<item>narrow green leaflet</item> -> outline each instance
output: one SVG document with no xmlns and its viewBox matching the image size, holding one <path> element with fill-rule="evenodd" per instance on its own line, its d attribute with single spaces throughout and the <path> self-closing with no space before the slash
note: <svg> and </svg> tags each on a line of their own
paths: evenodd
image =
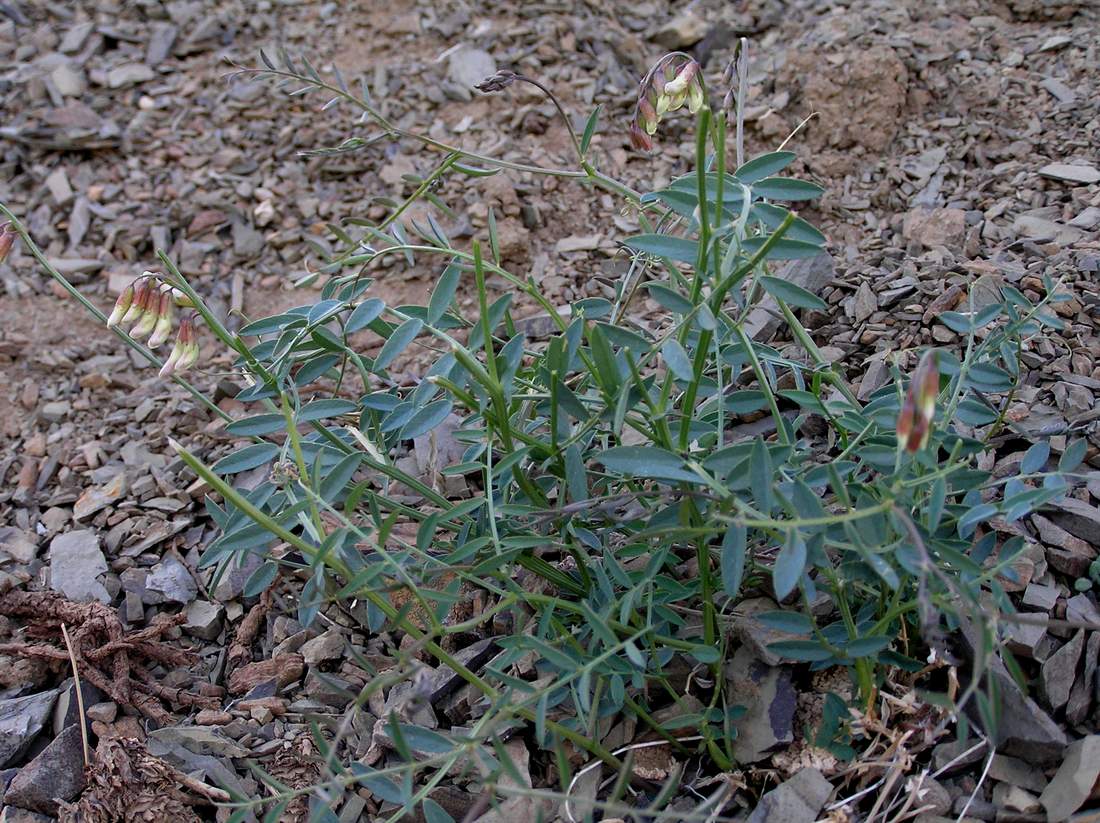
<svg viewBox="0 0 1100 823">
<path fill-rule="evenodd" d="M 285 419 L 282 414 L 273 413 L 269 414 L 260 414 L 232 422 L 226 426 L 226 432 L 240 436 L 255 436 L 273 433 L 282 430 L 285 426 Z"/>
<path fill-rule="evenodd" d="M 653 300 L 663 307 L 678 314 L 689 314 L 694 307 L 690 300 L 666 284 L 655 282 L 645 284 Z"/>
<path fill-rule="evenodd" d="M 661 234 L 643 234 L 630 237 L 625 241 L 627 246 L 641 252 L 675 261 L 689 263 L 695 263 L 698 255 L 698 241 Z"/>
<path fill-rule="evenodd" d="M 587 152 L 597 128 L 602 105 L 597 105 L 588 119 L 585 126 L 580 143 L 581 153 L 583 156 Z"/>
<path fill-rule="evenodd" d="M 362 302 L 354 309 L 345 326 L 345 332 L 350 334 L 361 330 L 365 328 L 382 314 L 386 307 L 385 302 L 377 298 L 371 298 Z"/>
<path fill-rule="evenodd" d="M 720 569 L 723 589 L 729 598 L 735 598 L 739 592 L 744 572 L 747 547 L 747 529 L 743 526 L 734 523 L 727 531 L 723 539 L 720 549 Z"/>
<path fill-rule="evenodd" d="M 796 157 L 795 153 L 787 151 L 775 151 L 758 156 L 746 162 L 734 172 L 734 177 L 745 185 L 751 185 L 778 173 L 792 163 Z"/>
<path fill-rule="evenodd" d="M 374 367 L 377 372 L 386 368 L 412 341 L 420 332 L 424 325 L 421 320 L 413 318 L 406 321 L 392 333 L 383 346 L 375 360 Z"/>
<path fill-rule="evenodd" d="M 402 439 L 410 439 L 421 436 L 435 428 L 443 422 L 452 411 L 454 405 L 450 399 L 440 399 L 424 406 L 416 411 L 404 426 L 401 435 Z"/>
<path fill-rule="evenodd" d="M 228 455 L 215 463 L 211 469 L 215 474 L 232 474 L 249 470 L 268 463 L 280 453 L 280 447 L 270 443 L 261 443 L 245 447 Z"/>
<path fill-rule="evenodd" d="M 823 300 L 807 290 L 789 281 L 766 275 L 759 275 L 758 280 L 764 289 L 775 298 L 783 301 L 790 305 L 798 308 L 822 311 L 827 310 L 827 305 Z"/>
<path fill-rule="evenodd" d="M 792 530 L 776 558 L 773 570 L 773 586 L 777 599 L 783 600 L 794 590 L 805 569 L 807 558 L 807 546 L 798 533 Z"/>
<path fill-rule="evenodd" d="M 669 369 L 677 379 L 689 383 L 694 377 L 694 370 L 690 357 L 681 344 L 674 338 L 670 337 L 664 344 L 660 350 Z"/>
<path fill-rule="evenodd" d="M 823 188 L 810 182 L 789 178 L 768 177 L 753 184 L 752 189 L 755 196 L 763 197 L 768 199 L 790 201 L 814 199 L 821 196 L 824 192 Z"/>
<path fill-rule="evenodd" d="M 302 406 L 297 415 L 298 422 L 308 422 L 358 412 L 358 405 L 353 401 L 335 398 L 329 398 L 309 402 Z"/>
<path fill-rule="evenodd" d="M 609 471 L 634 477 L 661 480 L 700 483 L 701 479 L 696 474 L 685 467 L 684 462 L 678 455 L 658 447 L 636 446 L 619 446 L 598 453 L 597 458 Z"/>
<path fill-rule="evenodd" d="M 822 249 L 814 243 L 791 239 L 782 237 L 772 244 L 766 255 L 767 259 L 782 260 L 811 258 L 822 254 Z M 754 236 L 746 239 L 742 244 L 743 251 L 751 255 L 757 253 L 767 240 L 766 236 Z"/>
<path fill-rule="evenodd" d="M 426 320 L 429 325 L 435 325 L 442 317 L 452 303 L 460 281 L 462 270 L 457 264 L 451 264 L 445 268 L 429 301 L 427 311 Z"/>
</svg>

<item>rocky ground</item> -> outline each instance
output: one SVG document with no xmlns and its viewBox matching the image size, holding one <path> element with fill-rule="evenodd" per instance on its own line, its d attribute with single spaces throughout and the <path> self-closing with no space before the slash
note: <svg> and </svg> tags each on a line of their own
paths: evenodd
<svg viewBox="0 0 1100 823">
<path fill-rule="evenodd" d="M 665 48 L 691 49 L 716 89 L 735 35 L 752 38 L 748 153 L 773 149 L 814 113 L 788 144 L 801 158 L 794 171 L 823 185 L 827 194 L 807 216 L 829 235 L 833 265 L 815 268 L 808 282 L 833 308 L 807 319 L 815 337 L 866 398 L 921 346 L 958 342 L 937 314 L 1010 283 L 1035 300 L 1049 274 L 1070 299 L 1055 306 L 1066 325 L 1023 351 L 1025 375 L 1009 415 L 1016 434 L 991 456 L 998 472 L 1013 473 L 1030 436 L 1049 436 L 1055 455 L 1072 436 L 1086 435 L 1097 466 L 1100 286 L 1100 13 L 1088 0 L 922 0 L 575 3 L 366 2 L 361 4 L 187 0 L 83 3 L 0 2 L 0 200 L 20 216 L 56 266 L 102 308 L 165 248 L 219 311 L 238 322 L 316 298 L 292 287 L 337 243 L 326 225 L 351 217 L 379 219 L 438 158 L 403 143 L 379 143 L 355 153 L 305 157 L 300 154 L 368 133 L 346 113 L 283 94 L 248 76 L 227 83 L 228 60 L 252 66 L 258 48 L 278 44 L 366 81 L 390 119 L 498 157 L 568 167 L 571 146 L 547 101 L 520 88 L 485 97 L 469 88 L 498 67 L 514 67 L 552 86 L 580 124 L 596 103 L 605 110 L 594 144 L 603 171 L 649 189 L 690 168 L 692 141 L 683 121 L 663 127 L 654 157 L 631 152 L 625 128 L 637 79 Z M 147 820 L 213 819 L 221 787 L 257 797 L 250 758 L 288 785 L 306 785 L 319 774 L 308 722 L 317 716 L 338 727 L 348 757 L 383 758 L 374 722 L 386 700 L 348 716 L 349 697 L 369 676 L 344 654 L 348 643 L 384 669 L 387 644 L 337 613 L 318 631 L 301 629 L 283 593 L 245 597 L 247 568 L 214 584 L 196 561 L 217 532 L 203 505 L 204 489 L 167 447 L 172 436 L 211 460 L 234 447 L 222 421 L 121 347 L 17 246 L 0 273 L 0 590 L 0 662 L 0 821 L 113 820 L 111 808 L 141 812 Z M 897 725 L 877 729 L 880 763 L 849 771 L 807 745 L 801 722 L 815 696 L 795 691 L 793 669 L 745 653 L 749 702 L 738 804 L 755 821 L 847 820 L 870 811 L 883 787 L 908 780 L 915 806 L 929 822 L 948 815 L 991 821 L 1096 820 L 1100 766 L 1100 607 L 1086 576 L 1100 544 L 1100 481 L 1091 481 L 1046 514 L 1001 528 L 1030 540 L 1013 582 L 1023 610 L 1045 619 L 1014 628 L 1010 646 L 1035 688 L 1026 693 L 1004 672 L 1006 740 L 996 756 L 979 740 L 901 738 L 901 728 L 924 728 L 912 694 L 895 693 Z M 505 260 L 562 302 L 610 293 L 627 268 L 617 241 L 637 228 L 613 198 L 558 180 L 511 173 L 481 180 L 447 179 L 436 193 L 455 210 L 446 230 L 454 239 L 485 235 L 488 207 L 497 214 Z M 439 273 L 397 262 L 380 272 L 376 290 L 391 303 L 421 303 Z M 241 412 L 230 362 L 207 339 L 196 381 L 231 415 Z M 77 701 L 61 622 L 82 651 L 83 699 L 98 760 L 85 781 Z M 432 671 L 433 722 L 462 723 L 469 709 L 451 671 Z M 386 801 L 364 789 L 338 800 L 339 821 L 371 820 Z M 477 803 L 477 792 L 455 784 L 432 795 L 459 820 Z M 518 737 L 507 744 L 539 786 L 547 764 Z M 672 754 L 658 748 L 649 769 L 650 780 L 668 772 Z M 488 642 L 465 651 L 475 667 L 493 652 Z M 758 339 L 776 333 L 762 317 Z"/>
</svg>

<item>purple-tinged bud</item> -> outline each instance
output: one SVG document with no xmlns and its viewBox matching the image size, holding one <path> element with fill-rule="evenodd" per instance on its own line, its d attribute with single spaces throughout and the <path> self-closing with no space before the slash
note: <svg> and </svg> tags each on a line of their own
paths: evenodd
<svg viewBox="0 0 1100 823">
<path fill-rule="evenodd" d="M 159 319 L 160 294 L 154 290 L 147 299 L 147 306 L 129 333 L 132 338 L 140 340 L 152 334 Z"/>
<path fill-rule="evenodd" d="M 153 288 L 151 280 L 146 277 L 141 277 L 133 284 L 134 290 L 134 297 L 129 307 L 122 317 L 119 322 L 125 324 L 130 324 L 140 319 L 148 307 L 150 300 L 153 295 Z"/>
<path fill-rule="evenodd" d="M 163 366 L 160 372 L 160 377 L 165 377 L 177 371 L 183 371 L 193 366 L 197 359 L 199 350 L 195 335 L 193 316 L 189 314 L 181 318 L 176 340 L 168 359 Z"/>
<path fill-rule="evenodd" d="M 631 122 L 629 132 L 631 144 L 634 149 L 640 151 L 651 151 L 653 147 L 653 142 L 649 135 L 640 127 L 637 121 Z"/>
<path fill-rule="evenodd" d="M 474 86 L 478 90 L 484 93 L 490 93 L 500 91 L 513 84 L 517 76 L 515 73 L 509 70 L 500 70 Z"/>
<path fill-rule="evenodd" d="M 14 245 L 14 241 L 18 234 L 9 221 L 0 225 L 0 263 L 4 262 Z"/>
<path fill-rule="evenodd" d="M 171 333 L 174 320 L 174 301 L 171 288 L 166 287 L 161 290 L 159 297 L 159 309 L 155 325 L 147 344 L 151 348 L 156 348 L 166 341 Z"/>
<path fill-rule="evenodd" d="M 107 320 L 107 327 L 110 328 L 116 327 L 128 311 L 134 299 L 135 291 L 134 284 L 130 283 L 122 292 L 117 299 L 111 314 Z"/>
<path fill-rule="evenodd" d="M 911 380 L 897 421 L 896 428 L 899 444 L 912 454 L 926 447 L 930 436 L 939 392 L 939 377 L 937 355 L 933 349 L 923 355 Z"/>
</svg>

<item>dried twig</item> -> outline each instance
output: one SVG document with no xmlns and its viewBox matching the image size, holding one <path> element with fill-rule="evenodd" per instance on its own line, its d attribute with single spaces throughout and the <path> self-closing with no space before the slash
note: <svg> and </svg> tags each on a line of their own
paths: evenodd
<svg viewBox="0 0 1100 823">
<path fill-rule="evenodd" d="M 87 731 L 87 722 L 78 665 L 66 624 L 62 623 L 61 628 L 72 667 L 80 721 L 80 730 L 82 739 L 84 763 L 86 769 L 90 763 L 90 750 Z"/>
</svg>

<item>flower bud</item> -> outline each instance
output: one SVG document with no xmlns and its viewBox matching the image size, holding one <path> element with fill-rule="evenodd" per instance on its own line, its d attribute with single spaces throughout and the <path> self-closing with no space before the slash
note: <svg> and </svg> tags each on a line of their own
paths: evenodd
<svg viewBox="0 0 1100 823">
<path fill-rule="evenodd" d="M 158 322 L 160 314 L 160 292 L 151 288 L 146 300 L 146 306 L 135 324 L 130 330 L 129 335 L 135 339 L 142 339 L 152 334 Z"/>
<path fill-rule="evenodd" d="M 653 142 L 649 135 L 640 127 L 638 122 L 634 121 L 630 125 L 629 131 L 631 144 L 634 149 L 640 151 L 651 151 L 653 147 Z"/>
<path fill-rule="evenodd" d="M 175 287 L 171 287 L 171 291 L 174 302 L 177 307 L 184 308 L 196 308 L 195 304 L 189 296 L 182 291 Z"/>
<path fill-rule="evenodd" d="M 134 283 L 134 295 L 130 306 L 120 319 L 120 323 L 129 324 L 138 320 L 142 317 L 148 306 L 153 293 L 152 284 L 149 278 L 143 276 Z"/>
<path fill-rule="evenodd" d="M 644 130 L 646 134 L 652 136 L 656 131 L 659 121 L 659 117 L 652 104 L 647 97 L 643 97 L 639 102 L 637 108 L 637 124 Z"/>
<path fill-rule="evenodd" d="M 172 374 L 175 370 L 184 350 L 184 346 L 177 340 L 175 342 L 168 358 L 163 365 L 159 372 L 159 377 L 163 378 Z"/>
<path fill-rule="evenodd" d="M 199 350 L 195 336 L 193 316 L 187 315 L 181 318 L 177 338 L 169 357 L 160 371 L 160 377 L 165 377 L 177 371 L 183 371 L 193 366 L 197 359 Z"/>
<path fill-rule="evenodd" d="M 937 355 L 934 350 L 929 350 L 923 355 L 911 380 L 896 424 L 899 446 L 912 453 L 916 452 L 926 447 L 930 436 L 939 392 L 939 377 Z"/>
<path fill-rule="evenodd" d="M 147 344 L 151 348 L 156 348 L 166 341 L 171 333 L 174 319 L 174 301 L 171 288 L 163 288 L 159 295 L 159 308 L 153 332 Z"/>
<path fill-rule="evenodd" d="M 0 263 L 4 262 L 13 247 L 17 232 L 11 225 L 10 221 L 0 224 Z"/>
<path fill-rule="evenodd" d="M 110 328 L 116 327 L 128 311 L 134 299 L 135 289 L 132 282 L 122 292 L 117 299 L 111 314 L 107 320 L 107 327 Z"/>
<path fill-rule="evenodd" d="M 705 102 L 705 97 L 701 81 L 696 77 L 691 83 L 688 88 L 688 109 L 691 114 L 697 113 L 703 106 Z"/>
</svg>

